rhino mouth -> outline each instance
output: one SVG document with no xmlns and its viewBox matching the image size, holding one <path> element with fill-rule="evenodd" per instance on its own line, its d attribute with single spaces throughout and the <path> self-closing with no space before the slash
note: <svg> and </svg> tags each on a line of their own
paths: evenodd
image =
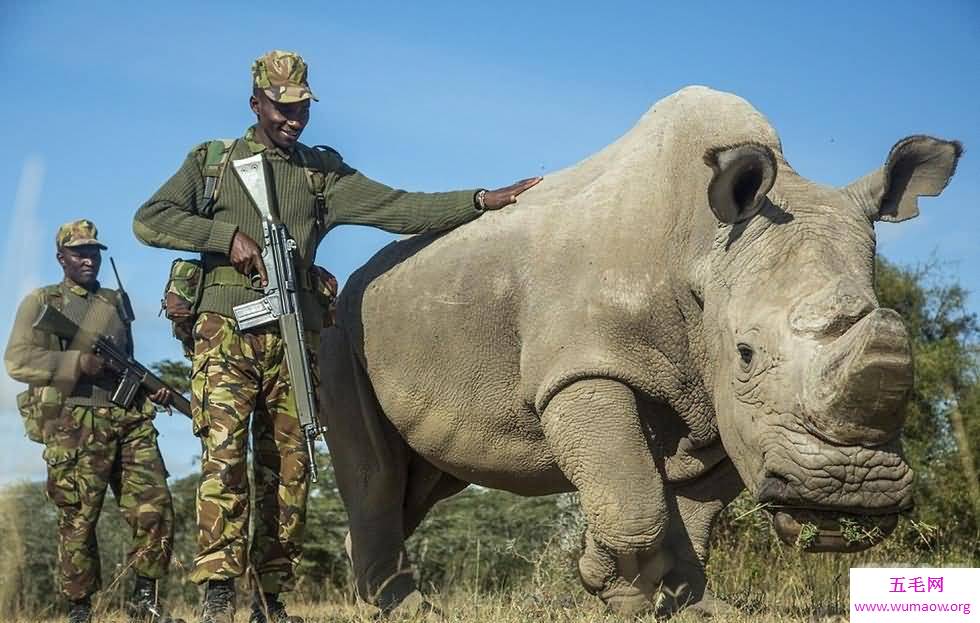
<svg viewBox="0 0 980 623">
<path fill-rule="evenodd" d="M 772 473 L 764 479 L 757 498 L 768 507 L 773 526 L 782 542 L 808 552 L 858 552 L 869 548 L 879 543 L 892 533 L 897 526 L 899 515 L 912 507 L 912 502 L 906 491 L 874 500 L 865 496 L 838 498 L 835 502 L 821 503 L 810 500 L 799 490 L 789 485 L 789 479 Z"/>
<path fill-rule="evenodd" d="M 857 552 L 870 548 L 885 539 L 897 526 L 899 515 L 897 511 L 885 514 L 858 514 L 829 510 L 782 507 L 771 507 L 770 512 L 773 526 L 781 541 L 807 552 Z"/>
</svg>

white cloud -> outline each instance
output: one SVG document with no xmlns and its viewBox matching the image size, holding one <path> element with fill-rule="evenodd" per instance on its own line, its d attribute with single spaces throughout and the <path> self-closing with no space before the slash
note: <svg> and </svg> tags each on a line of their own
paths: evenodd
<svg viewBox="0 0 980 623">
<path fill-rule="evenodd" d="M 40 235 L 41 228 L 37 216 L 40 196 L 45 172 L 44 159 L 33 154 L 24 161 L 9 221 L 6 225 L 7 238 L 4 244 L 3 265 L 9 269 L 0 272 L 0 291 L 8 294 L 8 303 L 0 313 L 0 326 L 7 330 L 12 325 L 17 305 L 23 296 L 38 284 L 42 242 Z M 4 374 L 0 383 L 0 408 L 14 408 L 14 395 L 23 388 Z"/>
</svg>

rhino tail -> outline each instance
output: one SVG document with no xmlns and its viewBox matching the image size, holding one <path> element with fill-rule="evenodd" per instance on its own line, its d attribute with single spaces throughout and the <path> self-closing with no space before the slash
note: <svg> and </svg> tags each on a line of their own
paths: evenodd
<svg viewBox="0 0 980 623">
<path fill-rule="evenodd" d="M 394 454 L 389 447 L 384 428 L 386 420 L 369 377 L 348 336 L 342 328 L 334 326 L 327 329 L 321 335 L 320 360 L 321 374 L 321 422 L 326 422 L 328 429 L 327 437 L 333 453 L 342 454 L 344 448 L 356 448 L 362 462 L 370 455 L 376 462 L 370 471 L 374 472 L 386 470 Z M 370 446 L 370 454 L 364 451 Z"/>
</svg>

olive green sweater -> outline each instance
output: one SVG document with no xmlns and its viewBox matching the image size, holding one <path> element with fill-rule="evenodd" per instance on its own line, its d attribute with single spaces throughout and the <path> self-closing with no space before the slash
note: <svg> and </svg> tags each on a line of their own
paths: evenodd
<svg viewBox="0 0 980 623">
<path fill-rule="evenodd" d="M 290 153 L 275 149 L 268 149 L 253 140 L 254 126 L 235 144 L 230 159 L 238 159 L 264 152 L 280 218 L 297 244 L 297 273 L 307 274 L 314 260 L 318 244 L 330 229 L 341 224 L 371 225 L 394 233 L 417 233 L 449 229 L 472 220 L 482 214 L 474 205 L 475 189 L 441 193 L 411 193 L 391 188 L 368 178 L 345 164 L 338 152 L 315 150 L 299 143 Z M 204 287 L 199 309 L 233 317 L 233 306 L 259 299 L 262 291 L 251 286 L 248 280 L 229 267 L 228 256 L 234 234 L 239 230 L 262 245 L 262 220 L 229 163 L 223 175 L 216 201 L 208 209 L 204 204 L 204 167 L 208 142 L 193 149 L 177 172 L 136 213 L 133 226 L 136 237 L 146 245 L 201 253 L 205 268 Z M 323 309 L 308 286 L 301 291 L 300 301 L 306 327 L 312 331 L 321 328 Z M 307 179 L 308 171 L 301 162 L 320 162 L 325 176 L 325 205 L 321 211 Z"/>
</svg>

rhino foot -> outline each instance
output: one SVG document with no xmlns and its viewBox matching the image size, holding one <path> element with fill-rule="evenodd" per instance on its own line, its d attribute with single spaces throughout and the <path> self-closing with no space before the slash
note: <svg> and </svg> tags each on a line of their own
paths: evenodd
<svg viewBox="0 0 980 623">
<path fill-rule="evenodd" d="M 681 607 L 685 610 L 704 618 L 716 618 L 726 616 L 731 616 L 739 614 L 739 610 L 727 602 L 713 595 L 710 591 L 706 589 L 701 599 Z"/>
<path fill-rule="evenodd" d="M 663 588 L 663 598 L 657 611 L 658 619 L 667 619 L 681 612 L 690 613 L 702 619 L 725 618 L 739 615 L 740 611 L 729 603 L 717 597 L 705 588 L 701 597 L 694 597 L 684 589 L 674 592 L 667 588 Z"/>
<path fill-rule="evenodd" d="M 444 612 L 429 602 L 419 590 L 414 590 L 406 596 L 394 607 L 380 610 L 373 618 L 377 621 L 407 620 L 436 623 L 446 619 Z"/>
</svg>

